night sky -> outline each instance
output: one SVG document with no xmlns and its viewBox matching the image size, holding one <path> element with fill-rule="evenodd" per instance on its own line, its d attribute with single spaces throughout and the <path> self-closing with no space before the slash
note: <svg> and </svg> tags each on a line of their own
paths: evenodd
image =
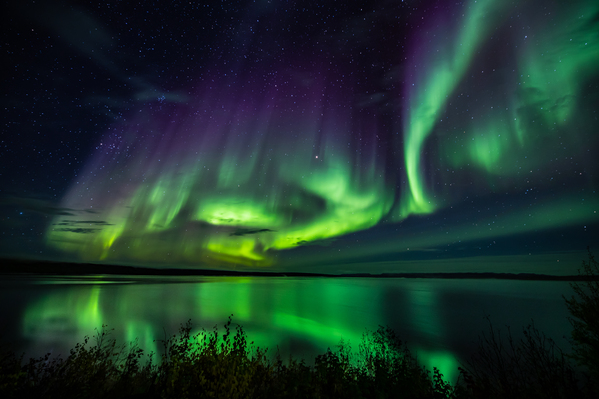
<svg viewBox="0 0 599 399">
<path fill-rule="evenodd" d="M 0 256 L 147 266 L 327 272 L 483 271 L 575 274 L 589 247 L 597 253 L 599 222 L 599 4 L 594 0 L 552 1 L 262 1 L 59 2 L 47 1 L 13 1 L 1 10 L 2 130 L 0 141 Z"/>
</svg>

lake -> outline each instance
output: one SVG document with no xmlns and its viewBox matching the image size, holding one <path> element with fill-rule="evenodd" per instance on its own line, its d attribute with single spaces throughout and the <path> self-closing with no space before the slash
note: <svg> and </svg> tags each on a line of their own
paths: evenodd
<svg viewBox="0 0 599 399">
<path fill-rule="evenodd" d="M 562 349 L 569 350 L 568 337 L 571 329 L 567 318 L 568 314 L 562 295 L 571 296 L 572 290 L 567 282 L 459 279 L 245 277 L 221 277 L 59 276 L 4 276 L 0 284 L 1 316 L 0 339 L 28 356 L 39 356 L 46 353 L 67 355 L 70 348 L 104 324 L 113 330 L 112 335 L 120 343 L 136 340 L 145 350 L 160 351 L 160 340 L 177 332 L 180 325 L 191 319 L 195 328 L 211 330 L 214 325 L 222 326 L 233 313 L 233 322 L 243 326 L 250 340 L 274 353 L 278 350 L 285 357 L 291 354 L 312 363 L 315 356 L 339 344 L 341 338 L 356 350 L 365 330 L 374 331 L 380 325 L 392 327 L 423 364 L 430 368 L 437 367 L 452 381 L 457 377 L 457 367 L 476 350 L 481 332 L 489 331 L 488 315 L 494 327 L 505 331 L 508 324 L 515 336 L 533 320 L 536 327 L 557 342 Z"/>
</svg>

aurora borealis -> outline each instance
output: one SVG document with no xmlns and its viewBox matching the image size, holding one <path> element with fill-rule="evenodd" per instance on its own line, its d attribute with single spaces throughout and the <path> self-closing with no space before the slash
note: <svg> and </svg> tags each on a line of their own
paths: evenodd
<svg viewBox="0 0 599 399">
<path fill-rule="evenodd" d="M 174 2 L 172 6 L 44 1 L 11 8 L 4 23 L 5 77 L 3 152 L 0 200 L 3 255 L 66 260 L 179 267 L 329 271 L 400 272 L 415 261 L 451 264 L 451 259 L 516 259 L 519 266 L 528 255 L 539 270 L 567 274 L 575 272 L 585 248 L 597 244 L 599 221 L 598 169 L 599 41 L 599 7 L 595 1 L 523 1 L 475 0 L 462 2 L 434 1 L 373 1 L 362 5 L 298 2 Z M 574 269 L 554 269 L 558 259 L 575 259 Z"/>
</svg>

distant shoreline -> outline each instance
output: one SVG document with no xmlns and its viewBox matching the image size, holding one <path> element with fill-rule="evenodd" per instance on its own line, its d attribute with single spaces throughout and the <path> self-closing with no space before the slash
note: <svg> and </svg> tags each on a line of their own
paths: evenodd
<svg viewBox="0 0 599 399">
<path fill-rule="evenodd" d="M 334 278 L 420 278 L 443 279 L 490 279 L 513 280 L 548 281 L 590 281 L 586 276 L 574 275 L 561 276 L 533 273 L 506 273 L 484 272 L 442 272 L 382 273 L 378 274 L 364 273 L 333 274 L 297 272 L 272 272 L 240 271 L 205 269 L 172 269 L 81 263 L 4 259 L 0 259 L 0 275 L 46 275 L 50 276 L 71 275 L 79 275 L 83 276 L 100 274 L 107 275 L 165 276 L 193 276 L 238 277 L 311 277 Z"/>
</svg>

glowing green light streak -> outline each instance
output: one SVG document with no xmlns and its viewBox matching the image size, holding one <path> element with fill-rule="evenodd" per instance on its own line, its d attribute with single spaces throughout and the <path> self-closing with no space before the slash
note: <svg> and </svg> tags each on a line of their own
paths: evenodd
<svg viewBox="0 0 599 399">
<path fill-rule="evenodd" d="M 211 198 L 201 201 L 195 216 L 197 220 L 202 220 L 214 225 L 228 225 L 233 226 L 256 227 L 268 226 L 269 228 L 276 227 L 282 224 L 281 216 L 277 214 L 274 210 L 268 209 L 268 204 L 262 202 L 250 200 L 238 197 L 226 198 Z"/>
<path fill-rule="evenodd" d="M 575 110 L 576 101 L 580 88 L 588 77 L 596 73 L 599 60 L 599 34 L 594 19 L 599 11 L 599 6 L 593 0 L 565 5 L 559 9 L 560 16 L 559 21 L 548 29 L 544 26 L 539 29 L 543 32 L 535 37 L 534 43 L 528 42 L 519 56 L 520 72 L 520 84 L 523 92 L 519 107 L 538 105 L 543 117 L 548 124 L 564 124 Z"/>
<path fill-rule="evenodd" d="M 153 352 L 154 353 L 158 353 L 158 346 L 156 340 L 154 331 L 151 324 L 146 322 L 130 320 L 126 325 L 126 329 L 125 338 L 127 343 L 137 343 L 147 353 Z"/>
<path fill-rule="evenodd" d="M 441 147 L 453 167 L 473 165 L 494 175 L 505 176 L 517 175 L 523 169 L 543 168 L 547 166 L 547 152 L 567 148 L 579 148 L 581 141 L 592 145 L 597 133 L 582 122 L 586 116 L 576 108 L 586 105 L 580 94 L 590 80 L 596 73 L 599 62 L 599 34 L 592 20 L 599 10 L 596 2 L 586 1 L 563 5 L 555 11 L 561 16 L 550 28 L 545 25 L 533 26 L 535 34 L 525 38 L 519 36 L 513 39 L 521 43 L 517 59 L 518 77 L 516 84 L 507 85 L 511 101 L 509 110 L 487 109 L 464 127 L 464 131 L 456 142 L 453 136 L 442 143 Z"/>
<path fill-rule="evenodd" d="M 26 337 L 38 340 L 53 340 L 67 333 L 71 339 L 78 339 L 93 332 L 94 328 L 102 327 L 103 317 L 100 302 L 100 286 L 90 287 L 77 287 L 67 290 L 58 291 L 58 294 L 44 297 L 27 309 L 23 319 L 23 330 Z"/>
<path fill-rule="evenodd" d="M 305 189 L 313 194 L 326 200 L 326 211 L 321 214 L 309 223 L 301 224 L 284 229 L 277 235 L 272 244 L 273 248 L 282 249 L 289 248 L 302 241 L 312 241 L 323 239 L 374 226 L 390 209 L 393 199 L 392 193 L 386 188 L 383 179 L 375 174 L 376 169 L 372 168 L 363 175 L 358 182 L 352 176 L 349 165 L 340 160 L 332 159 L 326 162 L 326 166 L 313 172 L 302 179 L 302 183 Z"/>
<path fill-rule="evenodd" d="M 248 266 L 266 266 L 271 264 L 271 260 L 264 255 L 257 247 L 256 239 L 245 237 L 233 237 L 219 235 L 221 236 L 213 236 L 208 238 L 208 242 L 205 248 L 210 252 L 208 256 L 213 259 L 222 261 L 228 263 L 236 263 Z"/>
<path fill-rule="evenodd" d="M 404 129 L 406 136 L 404 151 L 409 190 L 403 195 L 400 207 L 400 217 L 405 217 L 410 214 L 420 214 L 432 212 L 436 207 L 426 192 L 421 158 L 425 141 L 431 133 L 441 110 L 445 106 L 448 97 L 460 81 L 468 68 L 474 55 L 485 39 L 492 28 L 500 2 L 489 0 L 470 3 L 467 14 L 463 19 L 463 27 L 460 31 L 452 49 L 440 48 L 438 52 L 427 60 L 420 60 L 423 64 L 432 66 L 430 71 L 425 75 L 423 83 L 419 83 L 415 89 L 418 93 L 410 99 L 409 115 Z"/>
<path fill-rule="evenodd" d="M 393 237 L 388 240 L 383 240 L 366 248 L 347 250 L 344 255 L 351 259 L 352 257 L 388 253 L 394 253 L 411 249 L 437 248 L 439 246 L 489 238 L 496 238 L 518 234 L 545 230 L 560 227 L 583 225 L 599 223 L 599 200 L 590 196 L 586 199 L 571 195 L 565 195 L 560 198 L 548 200 L 538 204 L 532 209 L 528 206 L 512 209 L 506 215 L 481 218 L 476 220 L 442 228 L 428 230 L 423 234 L 401 238 L 402 248 L 397 247 L 398 237 Z"/>
<path fill-rule="evenodd" d="M 503 152 L 507 150 L 510 142 L 507 138 L 509 133 L 497 127 L 497 125 L 492 125 L 485 129 L 485 134 L 480 137 L 475 137 L 471 140 L 468 141 L 468 149 L 470 157 L 474 160 L 474 162 L 485 169 L 488 173 L 502 173 L 501 169 L 496 168 Z"/>
<path fill-rule="evenodd" d="M 443 379 L 453 384 L 457 381 L 459 374 L 460 361 L 449 351 L 437 350 L 433 350 L 417 347 L 415 352 L 419 363 L 425 366 L 429 371 L 433 372 L 433 368 L 437 368 L 443 376 Z"/>
</svg>

